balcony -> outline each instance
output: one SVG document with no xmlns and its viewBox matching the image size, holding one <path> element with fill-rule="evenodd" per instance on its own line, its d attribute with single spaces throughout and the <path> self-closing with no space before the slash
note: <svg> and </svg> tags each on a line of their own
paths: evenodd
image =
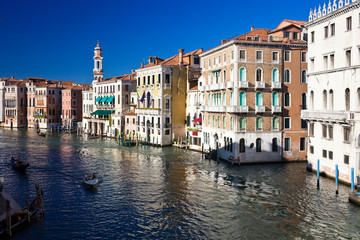
<svg viewBox="0 0 360 240">
<path fill-rule="evenodd" d="M 204 92 L 206 88 L 205 86 L 200 86 L 199 88 L 200 92 Z"/>
<path fill-rule="evenodd" d="M 263 81 L 256 81 L 256 83 L 255 87 L 258 88 L 265 88 L 265 82 Z"/>
<path fill-rule="evenodd" d="M 234 87 L 234 82 L 232 81 L 226 83 L 226 88 L 231 89 Z"/>
<path fill-rule="evenodd" d="M 136 108 L 135 111 L 136 114 L 149 115 L 160 115 L 161 109 L 159 108 Z"/>
<path fill-rule="evenodd" d="M 205 110 L 203 111 L 208 112 L 224 112 L 226 111 L 226 107 L 224 106 L 205 106 Z"/>
<path fill-rule="evenodd" d="M 201 105 L 200 107 L 200 111 L 203 112 L 204 112 L 206 108 L 205 107 L 207 106 Z"/>
<path fill-rule="evenodd" d="M 34 114 L 33 117 L 36 118 L 46 118 L 46 114 Z"/>
<path fill-rule="evenodd" d="M 227 106 L 226 108 L 227 112 L 232 113 L 247 113 L 248 111 L 248 106 Z"/>
<path fill-rule="evenodd" d="M 205 87 L 205 91 L 210 91 L 210 85 L 206 85 Z"/>
<path fill-rule="evenodd" d="M 221 84 L 218 83 L 210 85 L 210 91 L 213 91 L 220 90 L 220 85 Z"/>
<path fill-rule="evenodd" d="M 248 88 L 248 82 L 246 81 L 239 81 L 239 88 Z"/>
<path fill-rule="evenodd" d="M 219 88 L 222 90 L 226 89 L 226 82 L 223 82 L 219 83 Z"/>
<path fill-rule="evenodd" d="M 265 106 L 256 106 L 255 111 L 258 112 L 265 112 Z"/>
<path fill-rule="evenodd" d="M 280 106 L 272 106 L 272 113 L 280 113 L 282 111 L 282 107 Z"/>
<path fill-rule="evenodd" d="M 99 104 L 95 106 L 98 108 L 96 109 L 103 110 L 111 110 L 115 108 L 115 105 L 111 105 L 105 104 L 101 105 L 103 104 Z"/>
<path fill-rule="evenodd" d="M 348 120 L 354 119 L 354 113 L 342 111 L 337 111 L 315 110 L 309 111 L 311 110 L 302 110 L 301 113 L 301 118 L 305 120 L 309 120 L 328 121 L 345 122 Z M 358 114 L 357 112 L 356 115 Z"/>
<path fill-rule="evenodd" d="M 281 82 L 272 82 L 272 89 L 281 89 Z"/>
</svg>

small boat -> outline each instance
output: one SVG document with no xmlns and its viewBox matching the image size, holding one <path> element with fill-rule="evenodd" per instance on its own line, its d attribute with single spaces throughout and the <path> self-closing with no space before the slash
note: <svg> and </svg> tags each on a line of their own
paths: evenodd
<svg viewBox="0 0 360 240">
<path fill-rule="evenodd" d="M 83 184 L 90 187 L 94 187 L 97 186 L 98 180 L 95 174 L 93 173 L 91 177 L 90 174 L 85 174 L 85 176 L 83 180 Z"/>
<path fill-rule="evenodd" d="M 16 159 L 13 157 L 11 157 L 11 165 L 14 170 L 21 171 L 25 171 L 28 166 L 29 168 L 29 163 L 24 163 L 24 162 L 19 159 L 21 158 Z"/>
<path fill-rule="evenodd" d="M 38 132 L 38 135 L 44 137 L 46 136 L 46 133 L 42 132 Z"/>
<path fill-rule="evenodd" d="M 129 145 L 129 141 L 122 141 L 121 144 L 122 142 L 122 146 L 131 146 L 136 146 L 136 142 L 131 141 L 130 144 L 131 145 Z"/>
</svg>

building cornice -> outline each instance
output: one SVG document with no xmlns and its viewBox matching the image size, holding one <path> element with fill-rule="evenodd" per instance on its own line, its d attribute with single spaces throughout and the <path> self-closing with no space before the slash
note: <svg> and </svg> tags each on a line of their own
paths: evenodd
<svg viewBox="0 0 360 240">
<path fill-rule="evenodd" d="M 335 18 L 339 16 L 349 12 L 360 7 L 360 1 L 352 3 L 351 3 L 348 5 L 336 10 L 335 11 L 321 17 L 305 24 L 304 25 L 305 28 L 307 29 L 312 26 L 317 25 Z"/>
<path fill-rule="evenodd" d="M 338 72 L 342 72 L 348 70 L 355 70 L 360 68 L 360 65 L 354 65 L 354 66 L 338 68 L 335 69 L 320 71 L 306 74 L 309 76 L 314 76 L 318 75 L 331 73 Z"/>
</svg>

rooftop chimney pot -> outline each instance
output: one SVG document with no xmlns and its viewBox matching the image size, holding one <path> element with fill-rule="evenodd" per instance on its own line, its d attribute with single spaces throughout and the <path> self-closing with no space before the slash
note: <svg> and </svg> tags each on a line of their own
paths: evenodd
<svg viewBox="0 0 360 240">
<path fill-rule="evenodd" d="M 145 67 L 144 66 L 144 63 L 141 63 L 141 68 Z"/>
<path fill-rule="evenodd" d="M 254 26 L 251 26 L 251 31 L 254 31 Z"/>
<path fill-rule="evenodd" d="M 184 49 L 179 49 L 179 65 L 181 65 L 182 67 L 183 63 L 183 57 Z"/>
</svg>

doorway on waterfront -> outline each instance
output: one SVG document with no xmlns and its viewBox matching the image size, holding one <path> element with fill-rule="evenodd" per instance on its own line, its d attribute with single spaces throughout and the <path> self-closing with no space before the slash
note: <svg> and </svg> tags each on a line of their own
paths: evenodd
<svg viewBox="0 0 360 240">
<path fill-rule="evenodd" d="M 150 144 L 150 122 L 151 121 L 147 120 L 146 125 L 146 139 Z"/>
<path fill-rule="evenodd" d="M 216 149 L 217 144 L 219 143 L 218 136 L 216 133 L 214 136 L 214 144 L 213 148 Z M 219 147 L 220 147 L 220 146 L 219 145 Z"/>
</svg>

